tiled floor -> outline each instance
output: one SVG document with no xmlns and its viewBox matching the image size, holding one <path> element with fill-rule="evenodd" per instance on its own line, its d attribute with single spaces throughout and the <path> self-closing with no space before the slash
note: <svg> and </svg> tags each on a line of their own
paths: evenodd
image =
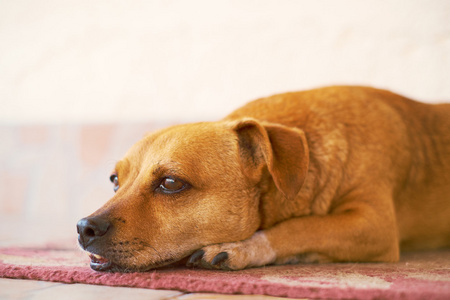
<svg viewBox="0 0 450 300">
<path fill-rule="evenodd" d="M 179 291 L 161 290 L 142 289 L 138 288 L 114 287 L 79 284 L 68 284 L 38 281 L 13 279 L 0 279 L 0 299 L 10 300 L 17 299 L 38 300 L 61 299 L 67 300 L 76 299 L 88 300 L 109 299 L 120 300 L 167 299 L 191 300 L 196 299 L 223 299 L 236 300 L 241 299 L 253 300 L 262 299 L 266 300 L 283 299 L 287 298 L 279 298 L 255 295 L 232 295 L 202 294 L 198 293 L 188 294 Z"/>
<path fill-rule="evenodd" d="M 0 279 L 0 299 L 30 299 L 34 300 L 63 299 L 80 299 L 87 300 L 91 299 L 95 300 L 102 299 L 122 299 L 127 300 L 131 299 L 135 300 L 146 299 L 176 299 L 184 294 L 176 291 L 153 290 L 102 286 L 79 284 L 67 284 L 47 282 L 27 280 L 5 279 Z"/>
</svg>

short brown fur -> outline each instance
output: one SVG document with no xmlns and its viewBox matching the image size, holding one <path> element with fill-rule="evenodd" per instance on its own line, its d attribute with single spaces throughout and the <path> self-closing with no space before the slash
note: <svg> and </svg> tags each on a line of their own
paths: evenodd
<svg viewBox="0 0 450 300">
<path fill-rule="evenodd" d="M 188 259 L 188 265 L 233 270 L 270 264 L 355 261 L 397 262 L 401 250 L 431 249 L 450 246 L 450 104 L 423 104 L 386 91 L 370 88 L 341 86 L 278 95 L 253 101 L 232 113 L 221 121 L 174 126 L 148 135 L 132 147 L 115 169 L 120 187 L 114 197 L 88 219 L 108 223 L 108 231 L 85 237 L 85 228 L 79 228 L 81 245 L 85 250 L 100 255 L 112 263 L 108 270 L 119 271 L 145 270 Z M 161 192 L 161 180 L 170 177 L 185 183 L 186 189 L 169 194 Z"/>
</svg>

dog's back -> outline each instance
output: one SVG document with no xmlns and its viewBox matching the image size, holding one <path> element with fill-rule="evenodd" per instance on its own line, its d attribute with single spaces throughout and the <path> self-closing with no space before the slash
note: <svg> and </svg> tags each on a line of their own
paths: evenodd
<svg viewBox="0 0 450 300">
<path fill-rule="evenodd" d="M 341 157 L 329 158 L 329 164 L 321 167 L 329 170 L 328 174 L 341 181 L 346 180 L 348 184 L 340 184 L 350 190 L 364 177 L 369 181 L 373 178 L 378 181 L 386 171 L 385 180 L 394 182 L 392 190 L 400 241 L 402 250 L 450 246 L 450 104 L 426 104 L 414 101 L 383 90 L 361 87 L 330 87 L 322 89 L 278 95 L 253 101 L 229 115 L 226 119 L 235 119 L 249 117 L 263 121 L 301 128 L 307 136 L 311 153 L 324 157 L 328 153 L 341 153 Z M 340 174 L 330 168 L 341 169 L 344 174 Z M 370 178 L 371 172 L 379 174 Z M 341 188 L 341 194 L 347 193 Z"/>
</svg>

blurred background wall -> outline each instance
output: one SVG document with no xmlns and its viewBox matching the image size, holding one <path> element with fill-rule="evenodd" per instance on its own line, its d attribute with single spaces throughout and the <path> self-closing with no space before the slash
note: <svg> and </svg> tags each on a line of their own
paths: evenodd
<svg viewBox="0 0 450 300">
<path fill-rule="evenodd" d="M 333 84 L 357 84 L 385 88 L 425 102 L 437 102 L 450 99 L 450 0 L 399 0 L 395 1 L 327 0 L 254 0 L 226 1 L 196 0 L 186 1 L 164 0 L 159 1 L 25 0 L 0 0 L 0 218 L 9 225 L 0 227 L 0 244 L 15 243 L 19 240 L 37 241 L 76 237 L 75 224 L 78 219 L 92 212 L 113 195 L 108 178 L 114 164 L 134 142 L 146 132 L 175 123 L 219 119 L 249 100 L 282 92 L 306 89 Z M 31 233 L 30 229 L 39 230 L 40 234 Z"/>
</svg>

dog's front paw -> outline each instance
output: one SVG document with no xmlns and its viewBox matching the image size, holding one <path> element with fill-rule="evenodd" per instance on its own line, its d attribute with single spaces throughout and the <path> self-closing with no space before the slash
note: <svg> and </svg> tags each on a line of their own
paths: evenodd
<svg viewBox="0 0 450 300">
<path fill-rule="evenodd" d="M 275 259 L 276 255 L 269 243 L 263 232 L 257 232 L 250 238 L 246 240 L 232 243 L 219 244 L 207 246 L 193 253 L 186 264 L 191 267 L 200 267 L 210 269 L 235 270 L 240 270 L 249 267 L 254 267 L 261 266 L 272 263 Z"/>
<path fill-rule="evenodd" d="M 241 241 L 236 243 L 231 243 L 214 245 L 208 246 L 196 251 L 189 259 L 187 265 L 191 267 L 199 267 L 209 269 L 236 270 L 242 269 L 248 266 L 248 258 L 245 250 Z"/>
</svg>

